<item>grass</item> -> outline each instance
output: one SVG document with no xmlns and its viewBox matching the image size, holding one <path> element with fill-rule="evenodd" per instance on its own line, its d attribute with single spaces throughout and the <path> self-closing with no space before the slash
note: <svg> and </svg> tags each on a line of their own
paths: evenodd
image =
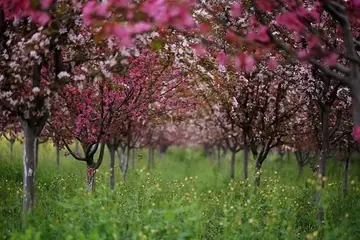
<svg viewBox="0 0 360 240">
<path fill-rule="evenodd" d="M 37 185 L 35 210 L 29 217 L 29 226 L 24 232 L 21 228 L 22 163 L 21 158 L 21 146 L 17 144 L 11 157 L 6 142 L 0 142 L 0 238 L 7 239 L 214 239 L 336 239 L 360 239 L 360 199 L 359 168 L 355 162 L 351 165 L 350 186 L 348 194 L 344 195 L 342 189 L 342 164 L 330 159 L 328 165 L 329 179 L 326 183 L 322 203 L 325 213 L 325 221 L 320 226 L 316 219 L 317 206 L 313 203 L 317 185 L 313 175 L 307 166 L 301 179 L 297 179 L 296 161 L 291 157 L 280 162 L 276 154 L 272 154 L 264 165 L 261 187 L 255 189 L 250 178 L 248 182 L 242 181 L 241 156 L 237 161 L 236 181 L 229 181 L 229 159 L 225 160 L 224 166 L 220 168 L 197 149 L 181 149 L 171 148 L 162 161 L 156 161 L 156 167 L 148 171 L 146 167 L 147 151 L 138 151 L 136 169 L 130 169 L 128 182 L 122 183 L 118 167 L 117 170 L 115 191 L 111 191 L 108 186 L 109 174 L 108 154 L 98 173 L 95 193 L 85 192 L 85 164 L 62 155 L 60 168 L 56 166 L 55 151 L 50 144 L 41 145 L 38 170 L 36 174 Z M 251 161 L 249 170 L 252 176 L 254 162 Z"/>
</svg>

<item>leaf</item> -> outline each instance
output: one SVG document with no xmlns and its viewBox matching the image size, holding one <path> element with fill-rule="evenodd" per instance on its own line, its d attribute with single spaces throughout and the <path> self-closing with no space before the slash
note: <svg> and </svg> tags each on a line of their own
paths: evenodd
<svg viewBox="0 0 360 240">
<path fill-rule="evenodd" d="M 163 40 L 162 40 L 159 38 L 155 38 L 150 44 L 150 48 L 155 51 L 161 50 L 164 46 L 164 44 Z"/>
</svg>

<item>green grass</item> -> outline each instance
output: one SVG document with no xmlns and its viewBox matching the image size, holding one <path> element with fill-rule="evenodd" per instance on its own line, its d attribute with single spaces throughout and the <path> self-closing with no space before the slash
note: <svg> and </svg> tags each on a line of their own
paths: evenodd
<svg viewBox="0 0 360 240">
<path fill-rule="evenodd" d="M 360 198 L 359 169 L 356 163 L 351 164 L 350 189 L 346 197 L 342 190 L 342 164 L 330 159 L 328 168 L 329 176 L 322 203 L 325 211 L 325 222 L 320 226 L 315 218 L 317 210 L 314 201 L 316 186 L 314 177 L 307 166 L 302 179 L 297 179 L 297 163 L 292 157 L 280 163 L 276 154 L 272 154 L 265 162 L 262 176 L 261 187 L 255 189 L 252 183 L 252 178 L 247 182 L 242 181 L 241 158 L 239 154 L 237 162 L 236 181 L 229 181 L 229 157 L 225 161 L 224 166 L 220 168 L 208 158 L 204 156 L 200 150 L 171 148 L 162 161 L 156 161 L 156 168 L 149 171 L 146 168 L 147 151 L 138 152 L 136 169 L 130 169 L 128 182 L 122 183 L 118 167 L 116 170 L 116 186 L 113 192 L 108 187 L 109 174 L 108 154 L 96 176 L 97 180 L 95 193 L 85 192 L 85 164 L 62 155 L 60 168 L 55 165 L 55 151 L 50 144 L 41 145 L 39 166 L 36 175 L 37 186 L 35 211 L 29 216 L 29 226 L 24 232 L 21 228 L 21 208 L 22 174 L 21 147 L 18 143 L 11 158 L 6 142 L 1 142 L 0 147 L 0 238 L 7 239 L 214 239 L 335 239 L 360 239 Z M 249 172 L 253 176 L 253 162 L 251 160 Z"/>
</svg>

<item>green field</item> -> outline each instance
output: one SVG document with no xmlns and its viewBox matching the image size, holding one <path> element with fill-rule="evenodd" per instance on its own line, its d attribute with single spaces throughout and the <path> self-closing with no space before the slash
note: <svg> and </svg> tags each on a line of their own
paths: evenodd
<svg viewBox="0 0 360 240">
<path fill-rule="evenodd" d="M 94 193 L 86 192 L 85 187 L 86 165 L 61 154 L 60 168 L 56 166 L 55 151 L 51 144 L 44 144 L 40 147 L 38 171 L 36 177 L 36 207 L 29 217 L 27 230 L 23 230 L 21 224 L 22 202 L 22 147 L 17 143 L 11 156 L 6 142 L 2 141 L 0 148 L 0 238 L 5 239 L 165 239 L 327 239 L 339 240 L 360 239 L 360 169 L 354 158 L 351 167 L 350 188 L 347 194 L 342 193 L 343 163 L 330 159 L 327 168 L 329 178 L 326 184 L 321 204 L 325 213 L 325 221 L 321 225 L 316 219 L 315 193 L 316 189 L 315 178 L 307 165 L 301 178 L 297 179 L 297 166 L 294 156 L 286 157 L 282 163 L 274 152 L 265 162 L 260 188 L 254 188 L 251 177 L 248 182 L 242 181 L 241 152 L 237 160 L 236 181 L 231 182 L 229 178 L 229 155 L 221 169 L 198 149 L 185 149 L 171 148 L 160 162 L 157 158 L 155 168 L 147 170 L 147 150 L 138 151 L 135 169 L 130 167 L 129 178 L 126 183 L 121 182 L 120 171 L 117 167 L 116 184 L 114 192 L 109 189 L 109 164 L 107 155 L 96 177 L 96 188 Z M 252 176 L 254 162 L 251 161 L 249 170 Z"/>
</svg>

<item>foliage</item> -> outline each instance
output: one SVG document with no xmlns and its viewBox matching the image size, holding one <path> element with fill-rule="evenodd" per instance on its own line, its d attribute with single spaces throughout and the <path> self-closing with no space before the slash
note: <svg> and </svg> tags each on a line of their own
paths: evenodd
<svg viewBox="0 0 360 240">
<path fill-rule="evenodd" d="M 1 207 L 0 227 L 2 239 L 192 239 L 350 239 L 358 239 L 360 222 L 358 215 L 360 204 L 358 196 L 360 191 L 359 176 L 359 166 L 354 164 L 351 173 L 351 189 L 347 195 L 342 195 L 340 163 L 335 161 L 328 165 L 332 173 L 325 189 L 323 204 L 325 211 L 325 223 L 320 230 L 315 217 L 316 209 L 313 197 L 316 189 L 315 180 L 309 168 L 305 170 L 303 177 L 296 181 L 296 161 L 292 155 L 281 164 L 277 156 L 273 153 L 264 167 L 262 187 L 255 190 L 251 183 L 237 180 L 230 183 L 227 169 L 222 169 L 210 164 L 208 159 L 198 150 L 171 148 L 162 161 L 157 163 L 157 167 L 151 173 L 145 170 L 146 151 L 137 152 L 138 164 L 136 169 L 130 169 L 131 173 L 128 182 L 122 183 L 117 173 L 118 184 L 113 192 L 108 187 L 109 172 L 105 167 L 99 168 L 96 191 L 92 193 L 84 191 L 85 176 L 82 164 L 71 159 L 62 157 L 60 168 L 55 165 L 55 152 L 49 144 L 43 144 L 40 150 L 40 159 L 37 180 L 37 200 L 36 207 L 29 219 L 30 223 L 27 229 L 23 232 L 20 221 L 22 168 L 19 154 L 10 159 L 7 146 L 4 142 L 0 145 L 1 161 L 0 177 Z M 254 163 L 250 162 L 250 170 L 254 172 Z M 20 146 L 16 145 L 15 149 L 19 152 Z"/>
</svg>

